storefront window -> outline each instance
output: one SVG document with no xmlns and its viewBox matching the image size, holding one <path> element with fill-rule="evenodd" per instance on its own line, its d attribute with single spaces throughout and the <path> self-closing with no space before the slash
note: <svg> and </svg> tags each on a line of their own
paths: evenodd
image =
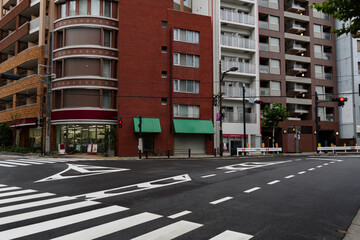
<svg viewBox="0 0 360 240">
<path fill-rule="evenodd" d="M 41 142 L 42 138 L 41 137 L 42 133 L 42 129 L 32 128 L 31 129 L 30 127 L 29 132 L 30 148 L 41 148 Z"/>
<path fill-rule="evenodd" d="M 70 154 L 75 153 L 87 153 L 87 148 L 88 144 L 98 144 L 98 153 L 103 153 L 107 151 L 105 148 L 105 130 L 110 129 L 110 125 L 62 125 L 56 127 L 56 144 L 65 144 L 66 153 Z"/>
</svg>

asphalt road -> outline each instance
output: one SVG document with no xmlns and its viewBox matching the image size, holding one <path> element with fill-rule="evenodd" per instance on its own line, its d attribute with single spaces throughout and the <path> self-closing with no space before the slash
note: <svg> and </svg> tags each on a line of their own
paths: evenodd
<svg viewBox="0 0 360 240">
<path fill-rule="evenodd" d="M 99 237 L 101 239 L 195 239 L 268 240 L 341 239 L 360 207 L 360 155 L 323 156 L 267 157 L 253 157 L 234 159 L 150 160 L 116 161 L 101 160 L 32 158 L 16 156 L 0 155 L 0 239 L 91 239 Z"/>
</svg>

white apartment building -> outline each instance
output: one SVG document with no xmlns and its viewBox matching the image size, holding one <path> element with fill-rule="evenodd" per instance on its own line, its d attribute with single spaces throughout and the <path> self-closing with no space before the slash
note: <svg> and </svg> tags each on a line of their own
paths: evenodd
<svg viewBox="0 0 360 240">
<path fill-rule="evenodd" d="M 242 147 L 244 139 L 243 102 L 243 84 L 245 84 L 245 90 L 246 142 L 252 147 L 260 147 L 261 143 L 260 126 L 260 105 L 252 103 L 254 99 L 259 99 L 260 91 L 258 64 L 258 13 L 257 1 L 251 0 L 218 0 L 214 2 L 213 20 L 214 72 L 214 94 L 219 94 L 219 83 L 221 74 L 233 67 L 238 67 L 237 71 L 227 73 L 222 81 L 223 103 L 222 102 L 224 116 L 223 121 L 223 131 L 224 155 L 231 153 L 231 148 Z M 219 121 L 215 121 L 215 147 L 219 148 L 220 144 L 219 127 Z M 216 114 L 220 112 L 218 105 L 214 112 L 216 120 Z"/>
<path fill-rule="evenodd" d="M 338 88 L 338 97 L 342 96 L 348 98 L 348 99 L 343 108 L 339 108 L 339 135 L 341 139 L 353 141 L 358 144 L 360 144 L 360 78 L 359 74 L 360 72 L 360 39 L 352 38 L 350 34 L 346 35 L 344 34 L 336 39 L 337 52 L 336 52 Z M 336 21 L 336 30 L 342 27 L 344 23 L 342 22 Z"/>
</svg>

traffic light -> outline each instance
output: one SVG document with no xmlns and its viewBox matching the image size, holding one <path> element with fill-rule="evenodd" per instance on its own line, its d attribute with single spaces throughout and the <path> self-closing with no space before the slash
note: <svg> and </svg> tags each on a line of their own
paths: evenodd
<svg viewBox="0 0 360 240">
<path fill-rule="evenodd" d="M 263 104 L 263 101 L 259 100 L 255 100 L 254 103 L 257 104 L 261 104 L 259 105 Z"/>
<path fill-rule="evenodd" d="M 349 99 L 348 98 L 342 97 L 338 98 L 333 98 L 332 101 L 334 102 L 338 102 L 338 106 L 342 106 L 340 107 L 344 106 L 345 102 Z"/>
<path fill-rule="evenodd" d="M 118 128 L 122 128 L 122 126 L 123 122 L 121 118 L 118 120 Z"/>
</svg>

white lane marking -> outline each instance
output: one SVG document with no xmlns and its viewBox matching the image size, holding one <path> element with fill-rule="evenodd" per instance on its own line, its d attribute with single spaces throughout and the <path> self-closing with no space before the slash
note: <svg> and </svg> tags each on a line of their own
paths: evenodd
<svg viewBox="0 0 360 240">
<path fill-rule="evenodd" d="M 201 176 L 201 178 L 207 178 L 212 177 L 217 175 L 215 174 L 211 174 L 209 175 Z"/>
<path fill-rule="evenodd" d="M 230 240 L 228 239 L 235 240 L 248 240 L 254 237 L 251 235 L 246 234 L 233 231 L 227 230 L 222 233 L 208 240 Z"/>
<path fill-rule="evenodd" d="M 181 212 L 168 216 L 168 218 L 173 219 L 181 217 L 189 214 L 193 212 L 186 210 Z"/>
<path fill-rule="evenodd" d="M 320 165 L 318 166 L 316 167 L 318 168 L 322 168 L 324 166 Z"/>
<path fill-rule="evenodd" d="M 237 171 L 235 170 L 231 170 L 233 171 L 229 171 L 225 172 L 226 174 L 231 173 L 233 173 Z"/>
<path fill-rule="evenodd" d="M 0 167 L 16 167 L 14 165 L 0 164 Z"/>
<path fill-rule="evenodd" d="M 138 237 L 131 239 L 134 240 L 157 240 L 161 239 L 164 240 L 168 240 L 173 239 L 186 233 L 194 230 L 198 228 L 204 226 L 201 224 L 182 220 L 177 222 L 161 228 L 145 234 Z"/>
<path fill-rule="evenodd" d="M 300 175 L 307 173 L 305 172 L 307 171 L 302 171 L 297 173 Z"/>
<path fill-rule="evenodd" d="M 226 197 L 225 197 L 211 202 L 209 203 L 214 205 L 230 200 L 234 198 L 232 197 L 228 197 L 230 196 Z"/>
<path fill-rule="evenodd" d="M 76 232 L 56 238 L 51 240 L 64 240 L 83 239 L 81 240 L 90 239 L 94 239 L 102 237 L 110 234 L 116 232 L 138 225 L 144 223 L 157 219 L 162 217 L 162 216 L 146 212 L 139 214 L 121 219 L 93 227 Z"/>
<path fill-rule="evenodd" d="M 267 183 L 268 185 L 272 185 L 280 182 L 280 180 L 275 180 Z"/>
<path fill-rule="evenodd" d="M 39 198 L 51 196 L 56 195 L 52 193 L 40 193 L 38 194 L 26 195 L 26 196 L 10 198 L 0 200 L 0 204 L 13 203 L 21 201 L 34 199 Z"/>
<path fill-rule="evenodd" d="M 32 161 L 27 159 L 23 160 L 18 159 L 16 160 L 11 160 L 11 162 L 20 163 L 30 164 L 41 165 L 46 163 L 35 162 L 37 161 Z"/>
<path fill-rule="evenodd" d="M 0 192 L 4 192 L 9 191 L 21 189 L 20 187 L 5 187 L 7 188 L 2 188 L 1 187 Z"/>
<path fill-rule="evenodd" d="M 30 189 L 26 190 L 22 190 L 9 192 L 4 193 L 0 193 L 0 197 L 4 197 L 18 195 L 30 193 L 34 192 L 38 192 L 35 190 Z"/>
<path fill-rule="evenodd" d="M 0 225 L 26 220 L 42 216 L 50 215 L 51 214 L 58 213 L 90 206 L 99 204 L 98 202 L 90 201 L 83 201 L 81 202 L 73 203 L 59 206 L 57 207 L 48 208 L 40 210 L 13 215 L 12 215 L 5 217 L 0 218 Z"/>
<path fill-rule="evenodd" d="M 0 208 L 0 212 L 3 213 L 11 211 L 29 208 L 38 206 L 42 206 L 54 203 L 58 203 L 75 199 L 76 198 L 70 197 L 66 197 L 59 197 L 43 200 L 36 201 L 27 203 L 12 205 L 5 207 Z"/>
<path fill-rule="evenodd" d="M 1 184 L 0 183 L 0 188 L 5 187 L 7 187 L 7 185 Z"/>
<path fill-rule="evenodd" d="M 56 174 L 46 178 L 36 181 L 37 182 L 42 182 L 59 180 L 66 179 L 74 178 L 91 176 L 96 175 L 110 173 L 129 170 L 129 169 L 120 168 L 106 167 L 102 167 L 100 166 L 95 168 L 94 170 L 94 166 L 80 165 L 71 164 L 67 164 L 68 168 Z M 74 174 L 70 175 L 66 172 L 77 172 Z"/>
<path fill-rule="evenodd" d="M 229 170 L 242 171 L 256 168 L 265 167 L 273 165 L 285 163 L 290 162 L 292 162 L 292 160 L 288 160 L 290 161 L 268 162 L 248 162 L 237 164 L 227 166 L 219 167 L 216 169 L 225 170 Z"/>
<path fill-rule="evenodd" d="M 329 165 L 329 163 L 324 163 L 326 164 L 322 164 L 325 166 Z"/>
<path fill-rule="evenodd" d="M 294 161 L 301 161 L 303 159 L 297 159 Z"/>
<path fill-rule="evenodd" d="M 311 168 L 307 170 L 312 171 L 316 169 L 314 168 Z"/>
<path fill-rule="evenodd" d="M 295 175 L 290 175 L 283 178 L 289 179 L 295 177 Z"/>
<path fill-rule="evenodd" d="M 250 193 L 258 190 L 262 188 L 258 187 L 255 187 L 250 189 L 249 189 L 243 192 L 247 193 Z"/>
<path fill-rule="evenodd" d="M 309 159 L 313 160 L 326 161 L 330 161 L 341 162 L 344 160 L 338 159 L 324 158 L 306 158 Z"/>
<path fill-rule="evenodd" d="M 20 163 L 8 161 L 0 161 L 0 163 L 11 164 L 9 165 L 23 166 L 28 166 L 31 164 Z"/>
<path fill-rule="evenodd" d="M 336 162 L 330 162 L 330 164 L 334 164 Z"/>
<path fill-rule="evenodd" d="M 118 212 L 126 210 L 122 207 L 116 206 L 110 206 L 108 207 L 102 208 L 77 214 L 59 218 L 51 220 L 33 224 L 11 229 L 0 232 L 0 236 L 2 240 L 18 238 L 37 233 L 54 229 L 89 220 L 97 218 Z"/>
<path fill-rule="evenodd" d="M 173 185 L 191 181 L 191 177 L 187 174 L 183 174 L 185 175 L 180 175 L 172 177 L 142 183 L 130 185 L 122 187 L 105 190 L 90 193 L 82 194 L 74 197 L 82 198 L 93 200 L 110 197 L 126 194 L 142 191 Z"/>
</svg>

